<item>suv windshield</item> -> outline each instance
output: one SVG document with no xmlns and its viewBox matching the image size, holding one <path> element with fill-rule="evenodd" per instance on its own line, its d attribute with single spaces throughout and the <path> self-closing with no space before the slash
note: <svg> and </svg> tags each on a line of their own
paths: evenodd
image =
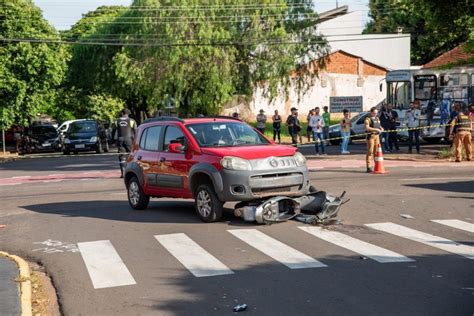
<svg viewBox="0 0 474 316">
<path fill-rule="evenodd" d="M 57 135 L 56 129 L 52 126 L 33 126 L 32 129 L 32 134 L 35 135 L 42 135 L 53 138 L 54 137 L 58 136 Z"/>
<path fill-rule="evenodd" d="M 246 124 L 238 122 L 213 122 L 211 123 L 200 123 L 187 125 L 187 127 L 201 147 L 229 147 L 238 146 L 261 145 L 267 145 L 271 143 L 267 140 L 256 132 L 256 131 Z"/>
<path fill-rule="evenodd" d="M 82 121 L 78 122 L 75 122 L 71 123 L 69 130 L 70 133 L 96 133 L 97 128 L 96 126 L 96 122 L 92 121 Z"/>
</svg>

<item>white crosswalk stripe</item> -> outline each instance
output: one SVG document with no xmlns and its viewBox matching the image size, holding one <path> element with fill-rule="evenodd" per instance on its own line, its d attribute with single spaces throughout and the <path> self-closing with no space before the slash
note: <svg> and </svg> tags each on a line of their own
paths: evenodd
<svg viewBox="0 0 474 316">
<path fill-rule="evenodd" d="M 238 229 L 236 230 L 228 230 L 231 234 L 270 257 L 291 269 L 314 268 L 327 267 L 326 265 L 296 250 L 269 236 L 255 229 Z"/>
<path fill-rule="evenodd" d="M 415 230 L 407 227 L 392 223 L 388 222 L 384 223 L 364 224 L 367 226 L 374 229 L 392 234 L 401 237 L 418 242 L 449 252 L 463 256 L 469 259 L 474 259 L 474 247 L 462 244 L 456 242 L 451 240 Z"/>
<path fill-rule="evenodd" d="M 120 257 L 112 244 L 109 240 L 101 240 L 103 241 L 83 242 L 77 244 L 91 279 L 94 288 L 97 289 L 113 287 L 136 284 L 135 280 Z"/>
<path fill-rule="evenodd" d="M 204 277 L 222 275 L 233 274 L 233 271 L 231 270 L 220 261 L 183 233 L 176 233 L 178 234 L 159 235 L 155 235 L 155 237 L 161 244 L 164 247 L 196 277 Z"/>
<path fill-rule="evenodd" d="M 472 233 L 474 233 L 474 224 L 472 223 L 454 219 L 448 219 L 446 220 L 430 220 L 433 222 L 452 227 L 458 229 L 466 231 Z"/>
<path fill-rule="evenodd" d="M 335 231 L 331 231 L 318 227 L 311 227 L 306 226 L 298 228 L 321 239 L 369 258 L 381 263 L 404 262 L 410 262 L 415 260 L 386 249 L 366 242 Z"/>
</svg>

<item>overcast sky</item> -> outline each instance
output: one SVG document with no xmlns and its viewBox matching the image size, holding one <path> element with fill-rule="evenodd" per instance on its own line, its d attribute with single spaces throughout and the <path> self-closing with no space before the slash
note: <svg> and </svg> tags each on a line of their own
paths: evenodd
<svg viewBox="0 0 474 316">
<path fill-rule="evenodd" d="M 80 19 L 84 13 L 94 10 L 98 7 L 104 5 L 130 5 L 133 0 L 50 0 L 33 0 L 33 2 L 43 10 L 44 17 L 59 30 L 64 30 L 68 29 Z M 339 6 L 348 5 L 350 10 L 363 10 L 366 15 L 368 0 L 339 0 L 338 2 Z M 322 0 L 315 0 L 315 6 L 318 12 L 326 11 L 335 8 L 336 4 L 336 1 Z"/>
</svg>

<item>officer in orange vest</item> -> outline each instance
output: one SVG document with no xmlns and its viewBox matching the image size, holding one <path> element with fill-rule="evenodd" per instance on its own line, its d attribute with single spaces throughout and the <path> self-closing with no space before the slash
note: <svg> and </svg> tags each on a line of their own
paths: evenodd
<svg viewBox="0 0 474 316">
<path fill-rule="evenodd" d="M 367 153 L 366 157 L 367 171 L 368 173 L 373 172 L 373 168 L 371 167 L 371 163 L 377 152 L 377 149 L 380 143 L 380 135 L 384 130 L 377 115 L 378 111 L 376 107 L 372 107 L 370 110 L 370 114 L 365 120 L 365 127 L 367 134 Z"/>
<path fill-rule="evenodd" d="M 472 122 L 467 111 L 459 113 L 453 120 L 451 123 L 449 139 L 454 139 L 454 144 L 455 150 L 456 162 L 462 162 L 462 150 L 464 146 L 466 156 L 466 160 L 471 162 L 472 158 L 472 143 L 471 139 L 472 137 L 471 133 L 472 129 Z M 456 132 L 454 137 L 453 132 L 456 125 Z"/>
</svg>

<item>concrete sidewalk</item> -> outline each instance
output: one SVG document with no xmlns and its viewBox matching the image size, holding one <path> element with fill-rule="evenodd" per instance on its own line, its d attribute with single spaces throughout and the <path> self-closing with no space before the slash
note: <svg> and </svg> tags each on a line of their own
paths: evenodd
<svg viewBox="0 0 474 316">
<path fill-rule="evenodd" d="M 20 300 L 20 291 L 19 282 L 16 281 L 19 276 L 19 270 L 17 264 L 12 260 L 6 257 L 0 256 L 0 315 L 21 315 Z"/>
</svg>

